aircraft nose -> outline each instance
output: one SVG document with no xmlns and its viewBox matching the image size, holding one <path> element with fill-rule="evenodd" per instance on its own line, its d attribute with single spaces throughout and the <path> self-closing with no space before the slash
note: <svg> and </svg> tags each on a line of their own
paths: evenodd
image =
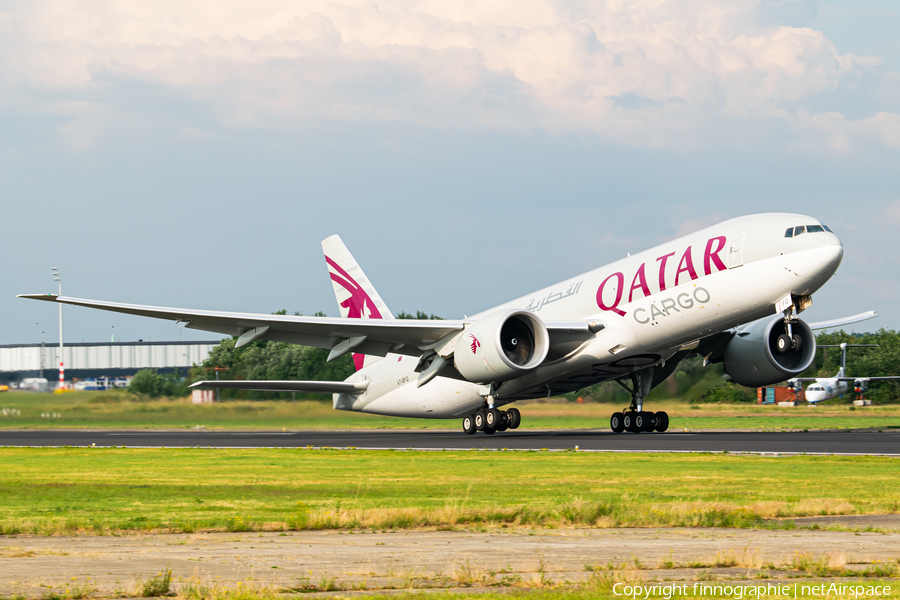
<svg viewBox="0 0 900 600">
<path fill-rule="evenodd" d="M 825 268 L 831 270 L 832 275 L 835 272 L 841 263 L 843 255 L 843 247 L 839 238 L 833 234 L 826 234 L 817 240 L 816 253 L 817 257 Z"/>
</svg>

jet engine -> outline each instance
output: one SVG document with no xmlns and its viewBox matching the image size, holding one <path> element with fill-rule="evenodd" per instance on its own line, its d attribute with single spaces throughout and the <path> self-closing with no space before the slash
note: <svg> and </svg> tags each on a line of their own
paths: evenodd
<svg viewBox="0 0 900 600">
<path fill-rule="evenodd" d="M 459 373 L 469 381 L 476 383 L 491 383 L 505 381 L 521 376 L 541 364 L 547 355 L 549 347 L 549 335 L 545 325 L 538 317 L 529 312 L 521 310 L 511 310 L 494 313 L 468 327 L 455 343 L 454 352 L 454 363 Z"/>
<path fill-rule="evenodd" d="M 811 329 L 805 322 L 797 320 L 792 323 L 792 331 L 795 342 L 794 348 L 784 349 L 784 317 L 777 316 L 768 320 L 764 319 L 753 323 L 738 332 L 727 344 L 724 351 L 724 367 L 727 374 L 738 384 L 750 387 L 766 386 L 798 376 L 811 365 L 814 359 L 816 347 L 815 337 Z M 781 337 L 782 344 L 778 345 Z"/>
</svg>

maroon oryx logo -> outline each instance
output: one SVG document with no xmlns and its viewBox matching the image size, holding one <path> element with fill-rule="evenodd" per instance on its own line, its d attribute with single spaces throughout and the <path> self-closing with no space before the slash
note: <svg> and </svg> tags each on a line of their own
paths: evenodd
<svg viewBox="0 0 900 600">
<path fill-rule="evenodd" d="M 381 319 L 382 316 L 370 297 L 352 277 L 334 261 L 326 256 L 326 263 L 338 273 L 329 270 L 331 279 L 341 285 L 350 295 L 347 299 L 340 303 L 340 306 L 348 309 L 347 318 L 360 318 Z M 364 354 L 353 353 L 353 360 L 357 370 L 363 369 L 365 356 Z"/>
<path fill-rule="evenodd" d="M 362 318 L 381 319 L 382 316 L 369 296 L 350 275 L 335 262 L 326 256 L 326 261 L 328 265 L 334 269 L 337 273 L 329 272 L 331 279 L 339 284 L 350 293 L 350 297 L 339 304 L 348 310 L 347 318 Z M 368 309 L 368 315 L 365 313 L 367 307 Z"/>
<path fill-rule="evenodd" d="M 481 342 L 473 335 L 475 334 L 469 334 L 469 338 L 471 338 L 471 346 L 470 346 L 473 354 L 476 354 L 479 347 L 480 349 L 481 345 Z"/>
</svg>

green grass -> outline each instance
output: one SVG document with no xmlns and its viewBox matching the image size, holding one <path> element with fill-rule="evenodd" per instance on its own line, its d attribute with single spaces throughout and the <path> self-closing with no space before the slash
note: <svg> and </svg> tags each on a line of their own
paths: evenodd
<svg viewBox="0 0 900 600">
<path fill-rule="evenodd" d="M 0 393 L 0 428 L 182 428 L 197 427 L 232 429 L 345 429 L 460 428 L 459 420 L 410 419 L 353 413 L 332 410 L 330 401 L 230 401 L 208 405 L 192 405 L 188 399 L 170 399 L 143 401 L 127 393 L 77 392 L 62 394 L 36 394 L 21 392 Z M 648 410 L 665 410 L 670 414 L 670 429 L 805 429 L 900 428 L 900 405 L 873 406 L 851 410 L 845 405 L 788 408 L 751 405 L 700 405 L 670 400 L 659 400 L 645 405 Z M 523 429 L 608 429 L 609 415 L 622 406 L 593 403 L 578 404 L 564 401 L 532 402 L 515 403 L 523 411 Z M 13 409 L 13 413 L 4 415 L 2 408 Z"/>
<path fill-rule="evenodd" d="M 160 530 L 165 531 L 356 528 L 559 526 L 706 526 L 751 527 L 772 526 L 767 518 L 830 514 L 868 514 L 898 512 L 900 473 L 896 459 L 876 457 L 773 457 L 704 455 L 621 454 L 480 451 L 454 452 L 291 450 L 0 448 L 0 533 L 31 533 L 44 534 Z"/>
<path fill-rule="evenodd" d="M 797 598 L 847 598 L 855 600 L 875 597 L 889 599 L 900 598 L 900 586 L 895 579 L 854 577 L 837 581 L 757 581 L 750 583 L 737 583 L 728 580 L 696 582 L 688 581 L 646 582 L 620 568 L 612 571 L 595 574 L 583 582 L 558 582 L 549 577 L 528 581 L 520 581 L 501 584 L 479 581 L 476 587 L 495 587 L 492 591 L 472 590 L 421 591 L 416 589 L 396 590 L 391 593 L 374 593 L 363 596 L 375 600 L 561 600 L 643 598 L 665 599 L 696 598 L 769 598 L 773 600 L 785 600 Z M 187 600 L 274 600 L 285 597 L 281 593 L 302 593 L 325 590 L 327 581 L 318 585 L 311 585 L 305 582 L 296 587 L 280 589 L 255 585 L 251 582 L 244 586 L 220 587 L 213 585 L 187 584 L 178 596 Z M 633 595 L 631 589 L 625 590 L 626 586 L 640 586 L 640 591 Z M 741 588 L 740 592 L 735 591 L 735 587 Z M 347 597 L 337 593 L 336 597 Z M 755 588 L 751 593 L 749 585 Z M 469 586 L 459 583 L 462 588 Z"/>
<path fill-rule="evenodd" d="M 640 585 L 642 590 L 635 597 L 656 599 L 705 598 L 757 598 L 762 597 L 774 600 L 787 600 L 797 598 L 876 598 L 893 599 L 900 598 L 900 586 L 895 579 L 847 579 L 834 583 L 835 589 L 845 593 L 828 593 L 832 582 L 820 582 L 802 581 L 796 582 L 796 596 L 794 592 L 795 582 L 777 582 L 781 587 L 777 593 L 773 591 L 776 582 L 757 581 L 751 584 L 738 584 L 742 588 L 746 585 L 756 586 L 758 591 L 741 590 L 740 595 L 734 591 L 735 584 L 731 581 L 700 581 L 695 593 L 694 582 L 648 582 L 627 579 L 625 585 Z M 402 590 L 389 594 L 372 594 L 363 597 L 373 600 L 574 600 L 588 599 L 595 600 L 633 598 L 632 594 L 623 595 L 624 587 L 614 587 L 619 581 L 603 576 L 595 576 L 582 583 L 558 583 L 554 582 L 517 584 L 518 589 L 505 588 L 494 591 L 438 591 Z M 255 588 L 251 585 L 238 588 L 190 587 L 178 596 L 187 600 L 277 600 L 280 590 L 269 588 Z M 674 585 L 680 586 L 676 592 Z M 877 596 L 873 591 L 878 588 Z"/>
</svg>

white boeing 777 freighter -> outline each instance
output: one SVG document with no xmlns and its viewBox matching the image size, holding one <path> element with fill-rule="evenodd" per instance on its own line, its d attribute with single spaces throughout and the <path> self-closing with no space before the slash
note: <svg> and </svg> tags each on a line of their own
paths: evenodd
<svg viewBox="0 0 900 600">
<path fill-rule="evenodd" d="M 331 349 L 329 360 L 352 352 L 357 371 L 343 382 L 301 381 L 204 381 L 194 386 L 252 390 L 332 393 L 334 409 L 405 417 L 462 418 L 465 433 L 502 431 L 517 428 L 522 417 L 517 409 L 499 410 L 511 402 L 570 392 L 615 379 L 631 390 L 631 406 L 611 415 L 612 431 L 666 431 L 669 417 L 663 412 L 643 411 L 643 397 L 673 372 L 679 361 L 691 355 L 703 355 L 708 363 L 723 362 L 726 373 L 739 385 L 763 386 L 797 377 L 811 364 L 816 348 L 813 327 L 795 316 L 811 304 L 811 295 L 825 284 L 841 264 L 843 248 L 839 238 L 816 218 L 797 214 L 759 214 L 732 219 L 618 261 L 461 320 L 396 320 L 337 235 L 322 242 L 342 317 L 332 318 L 187 310 L 78 299 L 47 294 L 23 297 L 183 322 L 190 328 L 237 336 L 236 348 L 257 340 L 270 340 Z M 836 326 L 870 318 L 874 312 L 827 323 Z"/>
</svg>

